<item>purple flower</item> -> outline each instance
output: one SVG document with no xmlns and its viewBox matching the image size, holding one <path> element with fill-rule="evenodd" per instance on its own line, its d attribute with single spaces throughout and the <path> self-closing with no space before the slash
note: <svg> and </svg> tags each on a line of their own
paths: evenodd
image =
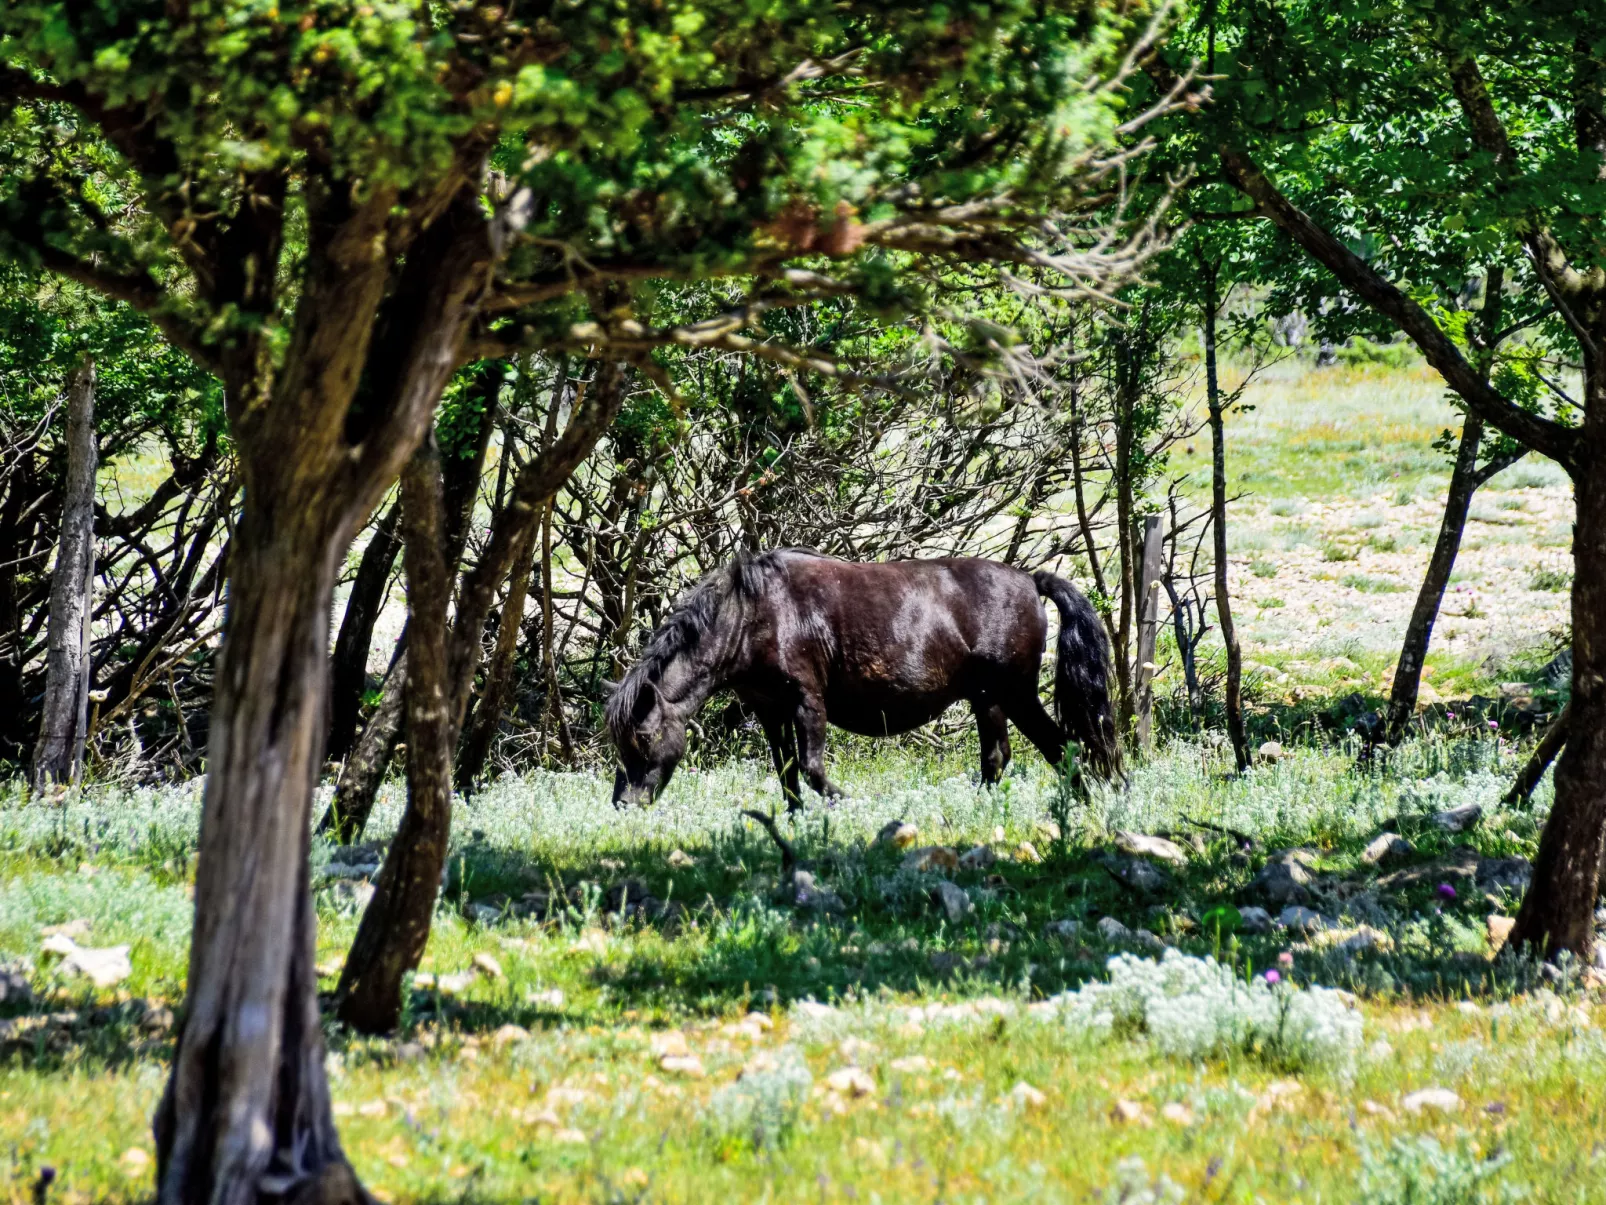
<svg viewBox="0 0 1606 1205">
<path fill-rule="evenodd" d="M 1448 719 L 1453 720 L 1456 718 L 1456 714 L 1452 711 L 1447 711 L 1446 715 Z"/>
<path fill-rule="evenodd" d="M 1292 953 L 1288 951 L 1284 951 L 1278 955 L 1278 964 L 1285 969 L 1291 969 L 1294 962 L 1294 957 Z"/>
<path fill-rule="evenodd" d="M 1275 985 L 1280 981 L 1281 977 L 1278 971 L 1274 970 L 1267 970 L 1264 974 L 1264 980 L 1269 985 Z"/>
<path fill-rule="evenodd" d="M 1437 893 L 1441 899 L 1448 901 L 1452 901 L 1456 899 L 1456 892 L 1453 886 L 1448 883 L 1441 883 L 1437 889 Z"/>
<path fill-rule="evenodd" d="M 1491 718 L 1488 722 L 1489 728 L 1494 731 L 1498 731 L 1500 726 L 1498 721 Z"/>
</svg>

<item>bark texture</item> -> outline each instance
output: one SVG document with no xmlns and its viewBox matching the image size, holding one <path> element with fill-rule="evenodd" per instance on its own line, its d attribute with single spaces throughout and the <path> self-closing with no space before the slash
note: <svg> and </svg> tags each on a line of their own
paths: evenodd
<svg viewBox="0 0 1606 1205">
<path fill-rule="evenodd" d="M 348 845 L 360 840 L 399 739 L 405 716 L 406 646 L 408 628 L 403 628 L 381 689 L 380 699 L 341 769 L 330 804 L 319 824 L 318 831 L 339 844 Z"/>
<path fill-rule="evenodd" d="M 68 467 L 58 550 L 51 583 L 46 680 L 39 736 L 34 755 L 31 780 L 34 791 L 43 793 L 53 785 L 78 781 L 81 774 L 86 732 L 90 669 L 90 631 L 94 570 L 94 492 L 98 456 L 94 415 L 95 371 L 93 361 L 86 359 L 69 378 L 66 429 Z"/>
<path fill-rule="evenodd" d="M 424 950 L 447 853 L 451 804 L 451 731 L 447 703 L 446 641 L 450 578 L 446 562 L 440 460 L 431 442 L 414 456 L 402 478 L 402 530 L 410 616 L 406 663 L 407 805 L 347 958 L 336 991 L 336 1011 L 341 1020 L 362 1032 L 377 1033 L 393 1029 L 399 1017 L 403 976 L 416 968 Z"/>
</svg>

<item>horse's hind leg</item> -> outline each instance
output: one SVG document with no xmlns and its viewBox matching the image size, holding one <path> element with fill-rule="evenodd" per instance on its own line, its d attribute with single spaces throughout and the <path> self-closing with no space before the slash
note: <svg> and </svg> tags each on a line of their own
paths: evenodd
<svg viewBox="0 0 1606 1205">
<path fill-rule="evenodd" d="M 1011 758 L 1007 719 L 1003 708 L 998 704 L 972 699 L 972 707 L 977 723 L 980 742 L 980 754 L 981 776 L 983 783 L 991 785 L 999 781 Z"/>
<path fill-rule="evenodd" d="M 760 713 L 760 721 L 766 736 L 772 757 L 789 813 L 801 809 L 800 778 L 800 766 L 794 726 L 790 715 L 765 712 Z"/>
<path fill-rule="evenodd" d="M 1046 711 L 1035 693 L 1023 693 L 1005 699 L 1002 706 L 1005 714 L 1038 750 L 1051 766 L 1058 768 L 1065 754 L 1065 737 L 1059 726 Z"/>
</svg>

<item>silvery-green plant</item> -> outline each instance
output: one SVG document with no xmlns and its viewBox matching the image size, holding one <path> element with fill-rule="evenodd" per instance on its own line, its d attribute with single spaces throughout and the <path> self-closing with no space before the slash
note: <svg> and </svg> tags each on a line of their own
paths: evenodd
<svg viewBox="0 0 1606 1205">
<path fill-rule="evenodd" d="M 710 1097 L 706 1117 L 709 1128 L 717 1138 L 738 1137 L 751 1143 L 754 1149 L 774 1148 L 784 1144 L 797 1125 L 812 1082 L 812 1077 L 802 1056 L 795 1047 L 787 1046 L 776 1052 L 775 1067 L 745 1071 L 737 1081 L 719 1089 Z"/>
</svg>

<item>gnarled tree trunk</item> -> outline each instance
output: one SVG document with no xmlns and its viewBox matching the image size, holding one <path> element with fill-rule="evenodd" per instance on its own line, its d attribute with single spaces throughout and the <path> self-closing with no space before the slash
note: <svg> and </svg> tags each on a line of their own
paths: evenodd
<svg viewBox="0 0 1606 1205">
<path fill-rule="evenodd" d="M 94 496 L 97 450 L 94 416 L 95 371 L 93 361 L 86 358 L 69 379 L 66 430 L 68 461 L 64 506 L 50 596 L 46 684 L 39 733 L 32 769 L 32 789 L 41 793 L 53 785 L 77 781 L 81 773 L 86 732 L 90 666 L 90 627 L 94 566 Z"/>
</svg>

